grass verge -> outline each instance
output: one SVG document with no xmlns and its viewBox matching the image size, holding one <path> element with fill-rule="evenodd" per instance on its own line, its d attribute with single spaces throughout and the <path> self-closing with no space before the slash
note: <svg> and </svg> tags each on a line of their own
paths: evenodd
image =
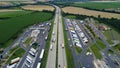
<svg viewBox="0 0 120 68">
<path fill-rule="evenodd" d="M 106 46 L 102 41 L 98 39 L 96 42 L 103 50 L 104 48 L 105 50 Z"/>
<path fill-rule="evenodd" d="M 29 47 L 33 40 L 33 37 L 28 37 L 23 43 L 27 46 L 25 47 Z"/>
<path fill-rule="evenodd" d="M 63 27 L 64 39 L 65 44 L 64 42 L 66 52 L 67 64 L 67 68 L 75 68 L 75 66 L 73 56 L 70 48 L 68 44 L 68 39 L 66 33 L 64 22 L 64 19 L 62 19 Z"/>
<path fill-rule="evenodd" d="M 82 68 L 82 65 L 79 61 L 79 64 L 80 68 Z"/>
<path fill-rule="evenodd" d="M 113 47 L 116 52 L 120 55 L 120 43 L 118 44 L 117 45 Z"/>
<path fill-rule="evenodd" d="M 18 47 L 17 49 L 14 49 L 14 51 L 11 51 L 14 52 L 8 59 L 7 64 L 13 59 L 18 57 L 22 57 L 24 55 L 25 52 L 25 50 L 20 47 Z M 15 51 L 15 52 L 14 51 Z"/>
<path fill-rule="evenodd" d="M 59 28 L 59 24 L 58 22 L 57 29 L 57 40 L 56 51 L 56 68 L 58 68 L 58 36 Z"/>
<path fill-rule="evenodd" d="M 75 47 L 77 52 L 79 55 L 82 51 L 82 49 L 80 47 L 76 46 Z"/>
<path fill-rule="evenodd" d="M 95 44 L 90 47 L 92 51 L 97 59 L 101 59 L 102 57 L 101 52 L 100 54 L 100 49 L 98 48 L 96 44 Z"/>
</svg>

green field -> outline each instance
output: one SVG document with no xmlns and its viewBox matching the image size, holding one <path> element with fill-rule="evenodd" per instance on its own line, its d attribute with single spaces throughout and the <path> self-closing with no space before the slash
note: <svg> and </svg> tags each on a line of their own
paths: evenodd
<svg viewBox="0 0 120 68">
<path fill-rule="evenodd" d="M 107 48 L 106 47 L 106 45 L 101 41 L 103 40 L 97 39 L 96 43 L 103 49 Z"/>
<path fill-rule="evenodd" d="M 7 16 L 7 18 L 20 16 L 23 15 L 28 14 L 34 12 L 32 11 L 27 11 L 19 10 L 21 11 L 17 11 L 5 12 L 0 12 L 0 18 L 6 18 Z"/>
<path fill-rule="evenodd" d="M 35 12 L 30 14 L 19 16 L 20 17 L 16 17 L 5 20 L 0 21 L 0 43 L 4 43 L 8 41 L 8 40 L 14 36 L 15 39 L 17 36 L 16 34 L 18 34 L 18 32 L 21 33 L 20 31 L 22 31 L 22 29 L 30 25 L 37 23 L 43 22 L 51 19 L 53 16 L 52 12 Z"/>
<path fill-rule="evenodd" d="M 101 52 L 100 54 L 100 50 L 96 45 L 95 43 L 94 45 L 93 45 L 90 47 L 92 51 L 97 59 L 101 59 L 102 57 Z"/>
<path fill-rule="evenodd" d="M 120 55 L 120 43 L 115 46 L 113 46 L 114 50 Z"/>
<path fill-rule="evenodd" d="M 76 50 L 76 51 L 79 55 L 82 51 L 82 48 L 81 48 L 77 46 L 75 46 Z"/>
<path fill-rule="evenodd" d="M 120 2 L 86 2 L 82 3 L 76 3 L 71 5 L 73 6 L 82 7 L 94 9 L 98 9 L 102 10 L 102 9 L 115 8 L 120 8 Z"/>
<path fill-rule="evenodd" d="M 72 19 L 76 19 L 76 16 L 72 15 L 69 15 L 65 17 Z"/>
<path fill-rule="evenodd" d="M 13 59 L 18 57 L 22 57 L 24 55 L 25 51 L 25 50 L 20 47 L 18 47 L 17 50 L 15 49 L 13 50 L 16 50 L 13 54 L 14 55 L 10 56 L 7 62 L 8 63 Z M 12 50 L 12 52 L 13 52 L 13 51 Z"/>
<path fill-rule="evenodd" d="M 103 32 L 103 33 L 105 36 L 109 44 L 113 44 L 115 43 L 111 40 L 116 40 L 120 41 L 120 33 L 113 29 L 112 30 L 108 30 Z"/>
<path fill-rule="evenodd" d="M 33 41 L 33 37 L 27 37 L 25 41 L 23 42 L 26 46 L 27 47 L 31 46 L 30 45 Z"/>
</svg>

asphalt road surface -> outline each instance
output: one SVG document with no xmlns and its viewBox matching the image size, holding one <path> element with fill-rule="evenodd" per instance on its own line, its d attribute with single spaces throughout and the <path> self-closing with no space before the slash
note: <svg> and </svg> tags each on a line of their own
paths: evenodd
<svg viewBox="0 0 120 68">
<path fill-rule="evenodd" d="M 59 21 L 58 19 L 59 23 L 59 27 L 58 25 L 59 29 L 58 34 L 58 68 L 65 68 L 66 67 L 67 68 L 66 59 L 66 55 L 64 43 L 64 39 L 63 30 L 62 22 L 61 11 L 59 7 Z"/>
<path fill-rule="evenodd" d="M 53 29 L 51 41 L 50 46 L 48 57 L 47 62 L 46 68 L 55 68 L 56 62 L 56 50 L 57 40 L 56 42 L 57 38 L 57 31 L 58 17 L 58 8 L 55 9 L 57 9 L 56 12 L 54 24 Z M 52 42 L 52 41 L 55 37 L 55 42 Z M 52 48 L 51 50 L 51 46 L 52 44 Z"/>
</svg>

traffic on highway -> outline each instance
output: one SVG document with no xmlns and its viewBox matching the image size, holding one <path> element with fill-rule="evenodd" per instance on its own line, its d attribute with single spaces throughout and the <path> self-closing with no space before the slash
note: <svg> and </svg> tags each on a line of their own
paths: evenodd
<svg viewBox="0 0 120 68">
<path fill-rule="evenodd" d="M 11 59 L 10 59 L 8 63 L 7 61 L 3 68 L 69 68 L 70 63 L 69 63 L 72 59 L 74 64 L 70 64 L 75 66 L 75 68 L 120 68 L 120 57 L 113 49 L 105 38 L 104 34 L 97 28 L 95 24 L 92 24 L 96 21 L 93 19 L 84 19 L 86 20 L 73 19 L 66 17 L 62 17 L 62 12 L 61 8 L 55 5 L 51 5 L 54 6 L 56 8 L 55 15 L 53 21 L 40 22 L 40 23 L 32 25 L 25 29 L 23 33 L 15 40 L 11 46 L 7 47 L 1 55 L 0 60 L 5 58 L 6 57 L 10 57 L 7 55 L 12 55 L 8 53 L 11 53 L 10 50 L 15 47 L 19 46 L 26 52 L 21 56 L 23 57 L 18 56 Z M 114 52 L 114 56 L 108 53 L 109 49 L 110 50 Z M 18 52 L 18 53 L 22 54 L 19 52 Z M 66 40 L 67 37 L 67 42 Z M 17 54 L 12 54 L 15 55 Z M 71 51 L 71 55 L 70 53 Z"/>
</svg>

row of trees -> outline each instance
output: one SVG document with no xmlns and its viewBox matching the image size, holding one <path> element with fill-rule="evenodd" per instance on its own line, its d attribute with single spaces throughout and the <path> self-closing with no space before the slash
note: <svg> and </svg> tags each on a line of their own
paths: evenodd
<svg viewBox="0 0 120 68">
<path fill-rule="evenodd" d="M 120 12 L 114 10 L 110 10 L 100 9 L 89 8 L 89 7 L 77 6 L 73 5 L 76 3 L 70 2 L 63 2 L 59 3 L 60 2 L 56 3 L 53 3 L 61 7 L 72 6 L 76 7 L 80 7 L 91 10 L 99 11 L 112 13 L 120 14 Z"/>
<path fill-rule="evenodd" d="M 63 13 L 63 15 L 64 17 L 68 15 L 72 15 L 76 16 L 76 19 L 81 19 L 82 20 L 88 18 L 93 18 L 97 20 L 101 23 L 103 23 L 107 25 L 108 25 L 116 30 L 120 33 L 120 19 L 114 18 L 108 19 L 110 18 L 101 18 L 100 14 L 98 17 L 91 16 L 81 15 L 75 14 Z"/>
</svg>

